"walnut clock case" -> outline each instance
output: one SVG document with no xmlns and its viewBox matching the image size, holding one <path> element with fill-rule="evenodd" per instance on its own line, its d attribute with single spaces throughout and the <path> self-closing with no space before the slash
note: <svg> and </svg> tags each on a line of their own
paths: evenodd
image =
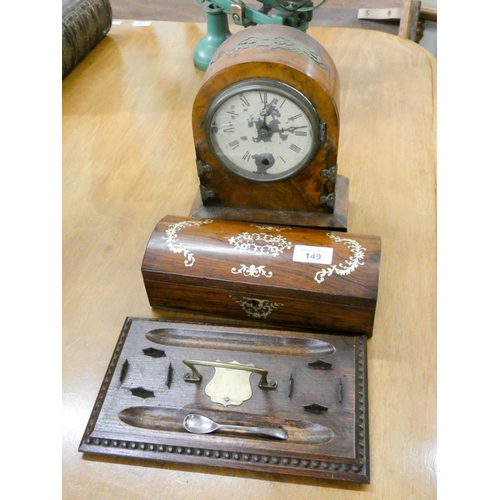
<svg viewBox="0 0 500 500">
<path fill-rule="evenodd" d="M 348 178 L 337 176 L 337 158 L 339 139 L 339 79 L 335 65 L 327 51 L 309 35 L 291 27 L 263 25 L 249 28 L 232 36 L 218 48 L 211 61 L 194 102 L 192 116 L 197 165 L 201 191 L 193 206 L 192 216 L 330 228 L 347 231 Z"/>
</svg>

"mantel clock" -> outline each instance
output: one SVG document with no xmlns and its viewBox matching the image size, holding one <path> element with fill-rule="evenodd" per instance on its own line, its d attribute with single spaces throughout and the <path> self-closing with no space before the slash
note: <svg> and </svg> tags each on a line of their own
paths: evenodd
<svg viewBox="0 0 500 500">
<path fill-rule="evenodd" d="M 200 192 L 193 208 L 193 216 L 318 227 L 328 227 L 342 231 L 347 229 L 348 179 L 337 174 L 337 158 L 339 138 L 339 80 L 336 67 L 327 51 L 309 35 L 292 27 L 263 25 L 248 28 L 230 37 L 215 52 L 194 102 L 192 118 L 200 188 Z"/>
</svg>

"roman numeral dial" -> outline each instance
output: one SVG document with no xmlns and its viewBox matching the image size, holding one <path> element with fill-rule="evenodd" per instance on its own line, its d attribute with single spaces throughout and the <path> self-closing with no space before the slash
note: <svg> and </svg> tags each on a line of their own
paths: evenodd
<svg viewBox="0 0 500 500">
<path fill-rule="evenodd" d="M 207 138 L 214 154 L 225 167 L 239 175 L 255 181 L 276 181 L 289 177 L 307 166 L 318 150 L 320 124 L 316 111 L 308 99 L 292 87 L 281 82 L 264 79 L 251 79 L 238 82 L 228 87 L 217 96 L 209 107 L 205 118 Z"/>
</svg>

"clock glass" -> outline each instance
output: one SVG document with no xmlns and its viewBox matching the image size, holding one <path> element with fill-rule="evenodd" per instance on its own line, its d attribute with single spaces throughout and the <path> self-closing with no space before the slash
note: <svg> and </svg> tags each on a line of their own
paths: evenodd
<svg viewBox="0 0 500 500">
<path fill-rule="evenodd" d="M 224 166 L 240 176 L 257 181 L 273 181 L 287 178 L 297 173 L 309 163 L 318 150 L 319 144 L 320 121 L 313 105 L 302 93 L 287 84 L 278 81 L 265 79 L 251 79 L 238 82 L 226 88 L 217 96 L 209 107 L 205 119 L 205 132 L 213 152 Z"/>
</svg>

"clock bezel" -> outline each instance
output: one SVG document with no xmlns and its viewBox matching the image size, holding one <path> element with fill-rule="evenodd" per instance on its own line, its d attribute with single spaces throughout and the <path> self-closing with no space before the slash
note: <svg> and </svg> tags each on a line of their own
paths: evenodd
<svg viewBox="0 0 500 500">
<path fill-rule="evenodd" d="M 321 146 L 321 121 L 314 105 L 304 94 L 292 86 L 279 80 L 267 78 L 248 78 L 234 83 L 223 89 L 210 104 L 205 115 L 203 127 L 207 142 L 212 152 L 224 167 L 233 173 L 248 180 L 266 183 L 283 180 L 292 177 L 308 166 L 317 153 Z M 232 97 L 250 91 L 268 91 L 289 99 L 303 112 L 311 127 L 312 136 L 310 149 L 307 155 L 295 165 L 283 172 L 275 174 L 262 174 L 245 170 L 233 163 L 215 143 L 212 138 L 212 128 L 211 124 L 214 116 L 222 104 Z"/>
</svg>

